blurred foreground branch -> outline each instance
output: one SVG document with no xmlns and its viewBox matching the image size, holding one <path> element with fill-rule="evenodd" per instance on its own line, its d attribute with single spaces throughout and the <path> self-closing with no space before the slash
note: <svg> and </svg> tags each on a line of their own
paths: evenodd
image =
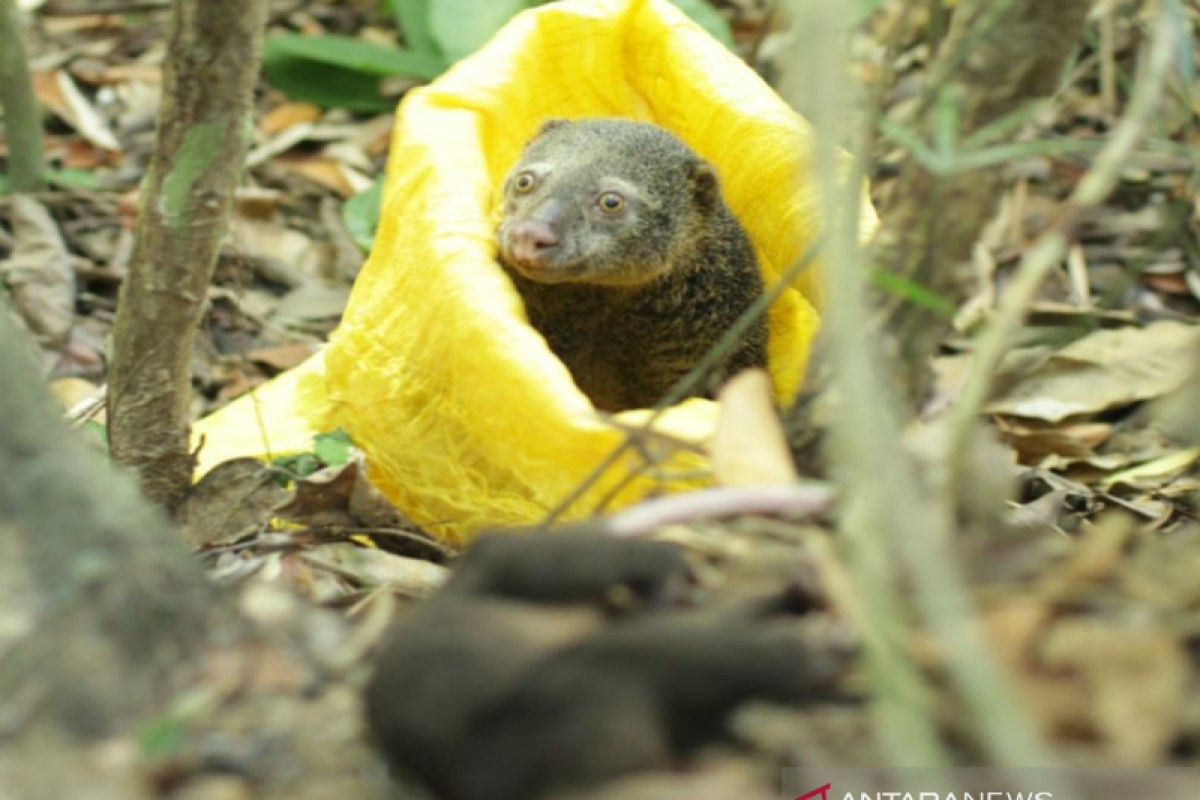
<svg viewBox="0 0 1200 800">
<path fill-rule="evenodd" d="M 930 71 L 930 92 L 912 129 L 923 141 L 952 136 L 958 141 L 998 123 L 1028 103 L 1052 92 L 1074 47 L 1081 41 L 1091 0 L 1064 0 L 1052 4 L 1031 0 L 1008 0 L 999 11 L 996 3 L 964 0 L 955 11 L 949 35 Z M 882 223 L 868 258 L 875 267 L 925 289 L 957 308 L 972 295 L 975 280 L 970 261 L 971 251 L 994 212 L 1005 179 L 1003 165 L 972 169 L 955 169 L 953 163 L 936 166 L 911 154 L 891 193 L 892 203 L 881 212 Z M 897 384 L 905 418 L 928 397 L 932 380 L 930 361 L 950 327 L 950 318 L 901 294 L 879 292 L 880 326 L 887 367 Z M 818 461 L 818 445 L 825 420 L 816 405 L 827 383 L 818 367 L 806 385 L 792 415 L 791 428 L 800 431 L 797 446 L 807 463 Z M 993 147 L 1015 138 L 1020 126 L 997 127 L 987 143 Z M 946 130 L 947 120 L 953 120 L 954 130 Z"/>
<path fill-rule="evenodd" d="M 1016 0 L 991 26 L 981 31 L 977 22 L 995 7 L 995 2 L 962 2 L 956 11 L 943 54 L 933 68 L 930 81 L 941 92 L 917 123 L 917 132 L 926 140 L 941 135 L 948 103 L 957 119 L 957 129 L 949 132 L 961 140 L 996 123 L 1031 101 L 1048 96 L 1056 89 L 1066 61 L 1082 38 L 1091 0 L 1060 0 L 1051 4 L 1035 0 Z M 971 251 L 994 212 L 1005 180 L 1003 166 L 938 174 L 915 158 L 909 160 L 899 178 L 871 255 L 874 264 L 928 289 L 958 307 L 971 297 L 976 286 L 970 262 Z M 930 394 L 932 376 L 930 361 L 949 328 L 949 319 L 895 294 L 883 295 L 885 349 L 894 360 L 902 396 L 911 404 L 920 405 Z M 994 138 L 990 145 L 1015 138 L 1020 128 L 1015 126 L 1008 134 Z M 965 49 L 965 57 L 955 57 Z"/>
<path fill-rule="evenodd" d="M 839 520 L 844 549 L 872 629 L 863 633 L 876 718 L 892 763 L 931 766 L 952 761 L 941 740 L 934 689 L 906 651 L 912 636 L 909 602 L 942 648 L 951 685 L 968 710 L 980 745 L 994 763 L 1009 766 L 1045 765 L 1051 759 L 1020 699 L 990 652 L 962 578 L 948 548 L 956 520 L 955 498 L 932 491 L 921 466 L 902 444 L 900 431 L 931 383 L 928 363 L 950 323 L 925 307 L 891 295 L 883 299 L 883 336 L 877 335 L 866 301 L 865 264 L 858 247 L 857 205 L 864 160 L 858 159 L 848 177 L 839 173 L 834 143 L 845 138 L 836 125 L 838 105 L 852 89 L 834 41 L 847 19 L 823 4 L 807 4 L 800 24 L 811 32 L 809 59 L 800 69 L 810 76 L 820 138 L 817 156 L 829 229 L 827 334 L 824 342 L 830 379 L 810 380 L 805 395 L 838 398 L 828 456 L 844 497 Z M 953 110 L 951 135 L 960 139 L 1011 114 L 1026 101 L 1052 90 L 1069 53 L 1082 36 L 1088 0 L 1044 4 L 1037 0 L 1010 0 L 1002 4 L 965 0 L 959 6 L 930 81 L 944 96 L 929 104 L 916 125 L 924 137 L 946 139 L 946 108 Z M 904 169 L 870 256 L 878 265 L 957 304 L 970 294 L 969 255 L 994 206 L 1003 177 L 997 167 L 974 172 L 940 168 L 914 158 Z"/>
<path fill-rule="evenodd" d="M 44 164 L 41 114 L 32 86 L 24 45 L 19 13 L 14 0 L 0 0 L 0 108 L 4 113 L 4 118 L 9 180 L 12 192 L 36 192 L 42 187 Z"/>
<path fill-rule="evenodd" d="M 131 479 L 118 474 L 53 412 L 54 406 L 6 314 L 0 314 L 0 373 L 6 377 L 0 401 L 0 543 L 0 695 L 4 700 L 0 723 L 0 772 L 4 797 L 71 797 L 88 785 L 88 797 L 115 797 L 78 772 L 91 773 L 98 765 L 77 757 L 79 749 L 140 724 L 146 714 L 161 708 L 193 674 L 213 609 L 214 590 L 171 532 L 166 517 L 143 501 Z"/>
</svg>

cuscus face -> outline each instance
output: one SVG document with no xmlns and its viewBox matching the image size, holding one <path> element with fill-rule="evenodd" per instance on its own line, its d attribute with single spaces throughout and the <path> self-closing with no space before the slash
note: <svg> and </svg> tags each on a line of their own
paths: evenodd
<svg viewBox="0 0 1200 800">
<path fill-rule="evenodd" d="M 594 119 L 571 122 L 556 120 L 546 123 L 526 148 L 505 180 L 503 215 L 498 234 L 501 257 L 508 266 L 530 280 L 546 283 L 576 282 L 615 286 L 639 285 L 655 278 L 671 267 L 672 248 L 691 235 L 688 229 L 698 221 L 697 213 L 716 180 L 711 168 L 675 136 L 653 125 L 613 119 Z"/>
</svg>

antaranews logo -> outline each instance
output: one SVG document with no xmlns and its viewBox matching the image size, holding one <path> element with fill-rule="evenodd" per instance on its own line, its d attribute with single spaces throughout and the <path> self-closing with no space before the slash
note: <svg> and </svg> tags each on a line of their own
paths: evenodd
<svg viewBox="0 0 1200 800">
<path fill-rule="evenodd" d="M 863 793 L 846 792 L 842 800 L 1052 800 L 1053 796 L 1051 792 L 1006 792 L 1002 791 L 950 793 L 943 795 L 937 792 L 900 792 L 896 791 Z M 819 796 L 823 800 L 838 800 L 836 793 L 831 798 L 826 795 L 831 789 L 831 783 L 795 798 L 795 800 L 813 800 Z"/>
<path fill-rule="evenodd" d="M 950 769 L 813 767 L 782 769 L 780 797 L 784 800 L 1125 800 L 1149 798 L 1156 800 L 1196 800 L 1200 783 L 1200 770 L 1195 766 L 1138 768 L 1073 766 L 1068 768 L 1004 768 L 971 767 Z"/>
<path fill-rule="evenodd" d="M 827 793 L 831 788 L 832 784 L 827 782 L 826 784 L 794 799 L 797 800 L 813 800 L 819 796 L 821 800 L 828 800 Z"/>
</svg>

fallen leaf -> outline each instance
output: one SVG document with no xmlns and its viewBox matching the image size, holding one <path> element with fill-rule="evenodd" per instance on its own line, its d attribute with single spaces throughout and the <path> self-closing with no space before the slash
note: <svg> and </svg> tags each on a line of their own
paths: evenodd
<svg viewBox="0 0 1200 800">
<path fill-rule="evenodd" d="M 344 580 L 348 580 L 362 587 L 386 587 L 406 597 L 419 598 L 429 597 L 439 589 L 449 575 L 448 568 L 424 560 L 408 558 L 372 548 L 362 547 L 348 543 L 334 543 L 322 546 L 318 552 L 304 555 L 305 562 L 317 570 L 335 568 Z"/>
<path fill-rule="evenodd" d="M 264 134 L 271 135 L 298 124 L 315 122 L 323 115 L 320 108 L 312 104 L 301 102 L 286 102 L 273 109 L 260 120 L 258 127 Z"/>
<path fill-rule="evenodd" d="M 66 377 L 51 381 L 48 386 L 51 393 L 57 400 L 64 411 L 70 411 L 78 405 L 88 401 L 95 397 L 97 393 L 97 386 L 85 379 L 76 377 Z"/>
<path fill-rule="evenodd" d="M 69 73 L 62 69 L 34 73 L 33 79 L 35 91 L 39 99 L 91 143 L 101 148 L 112 151 L 120 151 L 121 147 L 115 135 L 103 117 L 80 91 Z"/>
<path fill-rule="evenodd" d="M 997 428 L 1004 434 L 1004 439 L 1015 448 L 1020 455 L 1021 463 L 1036 464 L 1046 457 L 1052 455 L 1061 457 L 1055 465 L 1067 465 L 1074 459 L 1085 459 L 1094 455 L 1095 449 L 1110 437 L 1113 429 L 1110 424 L 1095 422 L 1077 422 L 1058 425 L 1046 424 L 1014 418 L 997 417 Z"/>
<path fill-rule="evenodd" d="M 1123 471 L 1110 475 L 1102 481 L 1102 486 L 1109 487 L 1118 483 L 1131 483 L 1148 478 L 1158 478 L 1171 476 L 1191 466 L 1200 456 L 1200 447 L 1194 447 L 1171 453 Z"/>
<path fill-rule="evenodd" d="M 272 221 L 254 219 L 240 214 L 234 219 L 231 232 L 231 240 L 239 255 L 265 263 L 271 274 L 285 275 L 289 278 L 287 286 L 303 278 L 321 278 L 327 275 L 330 258 L 330 250 L 326 244 L 315 242 L 311 237 Z"/>
<path fill-rule="evenodd" d="M 326 320 L 340 317 L 349 298 L 350 287 L 342 282 L 312 280 L 303 283 L 282 298 L 273 313 L 273 317 L 306 320 Z"/>
<path fill-rule="evenodd" d="M 190 542 L 196 547 L 230 542 L 255 530 L 267 528 L 277 506 L 287 497 L 287 492 L 276 484 L 266 463 L 257 459 L 245 458 L 223 463 L 212 470 L 189 492 L 181 513 L 184 532 Z"/>
<path fill-rule="evenodd" d="M 247 358 L 252 361 L 264 364 L 278 371 L 283 371 L 295 366 L 307 359 L 315 352 L 315 347 L 307 343 L 294 343 L 252 350 L 246 354 Z"/>
<path fill-rule="evenodd" d="M 10 216 L 15 242 L 11 257 L 0 265 L 0 279 L 10 287 L 13 305 L 30 332 L 34 335 L 48 365 L 58 358 L 69 339 L 74 320 L 75 294 L 74 258 L 67 249 L 56 223 L 44 206 L 29 196 L 18 194 L 11 198 Z"/>
<path fill-rule="evenodd" d="M 370 187 L 371 179 L 337 159 L 320 156 L 300 156 L 289 154 L 277 157 L 273 163 L 330 189 L 345 197 L 350 197 Z"/>
<path fill-rule="evenodd" d="M 727 486 L 790 485 L 799 479 L 775 404 L 770 379 L 765 371 L 756 369 L 742 372 L 727 382 L 720 390 L 718 420 L 710 448 L 712 468 L 717 483 Z"/>
<path fill-rule="evenodd" d="M 1070 679 L 1088 702 L 1076 711 L 1080 717 L 1057 720 L 1058 724 L 1098 735 L 1107 742 L 1109 755 L 1121 764 L 1138 765 L 1162 762 L 1178 728 L 1177 713 L 1185 698 L 1189 681 L 1189 660 L 1174 636 L 1161 629 L 1127 627 L 1115 622 L 1089 618 L 1072 618 L 1053 626 L 1041 648 L 1041 667 Z"/>
<path fill-rule="evenodd" d="M 1161 396 L 1178 388 L 1189 378 L 1195 353 L 1200 346 L 1200 328 L 1172 321 L 1160 321 L 1145 327 L 1098 331 L 1074 342 L 1055 353 L 1045 364 L 1010 387 L 1005 393 L 988 404 L 986 411 L 1057 422 L 1076 414 L 1098 413 L 1116 407 Z"/>
</svg>

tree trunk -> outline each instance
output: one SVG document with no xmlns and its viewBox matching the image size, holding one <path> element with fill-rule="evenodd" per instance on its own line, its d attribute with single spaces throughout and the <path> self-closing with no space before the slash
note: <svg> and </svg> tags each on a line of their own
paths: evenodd
<svg viewBox="0 0 1200 800">
<path fill-rule="evenodd" d="M 132 265 L 122 289 L 114 330 L 113 358 L 109 376 L 108 414 L 111 451 L 114 459 L 137 470 L 145 495 L 174 514 L 191 484 L 194 460 L 189 447 L 190 365 L 194 333 L 202 315 L 208 283 L 226 232 L 229 212 L 250 137 L 253 90 L 258 76 L 262 33 L 267 13 L 267 0 L 176 0 L 164 73 L 157 145 L 144 186 Z"/>
</svg>

